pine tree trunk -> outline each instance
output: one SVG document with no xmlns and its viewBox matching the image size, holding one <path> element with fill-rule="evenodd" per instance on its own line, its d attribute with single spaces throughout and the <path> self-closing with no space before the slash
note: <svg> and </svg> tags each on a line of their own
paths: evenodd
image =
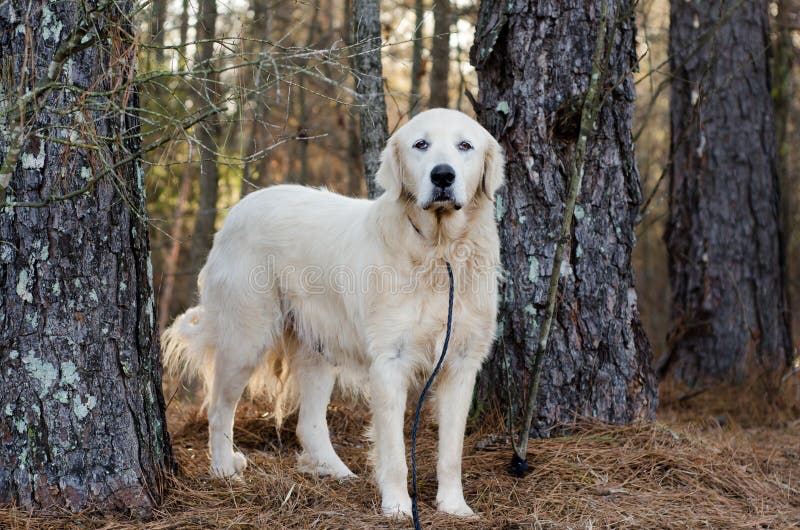
<svg viewBox="0 0 800 530">
<path fill-rule="evenodd" d="M 687 2 L 676 0 L 671 3 L 670 62 L 673 75 L 670 109 L 672 127 L 669 216 L 665 237 L 669 254 L 673 329 L 670 336 L 670 361 L 664 368 L 689 384 L 737 380 L 766 372 L 776 372 L 786 367 L 792 351 L 788 324 L 779 211 L 779 189 L 776 168 L 775 136 L 766 50 L 768 25 L 766 2 Z"/>
<path fill-rule="evenodd" d="M 199 198 L 192 239 L 191 252 L 191 261 L 194 272 L 199 272 L 211 247 L 215 230 L 217 200 L 218 196 L 218 171 L 216 158 L 217 144 L 220 134 L 219 118 L 213 115 L 197 126 L 196 138 L 199 145 L 200 165 Z M 217 66 L 212 62 L 217 14 L 216 0 L 200 0 L 198 19 L 196 25 L 197 40 L 201 41 L 197 48 L 197 64 L 204 68 Z M 202 98 L 199 104 L 203 108 L 218 104 L 220 87 L 218 82 L 219 76 L 214 72 L 208 72 L 200 83 L 199 92 Z"/>
<path fill-rule="evenodd" d="M 507 4 L 501 0 L 482 1 L 471 58 L 478 71 L 480 99 L 476 108 L 481 122 L 497 137 L 506 150 L 507 183 L 498 195 L 496 204 L 506 281 L 502 288 L 497 344 L 480 377 L 480 398 L 520 403 L 543 317 L 550 272 L 566 199 L 566 174 L 577 132 L 583 93 L 587 90 L 602 2 L 552 0 Z M 631 121 L 635 94 L 630 72 L 635 61 L 635 28 L 631 1 L 609 1 L 609 23 L 614 26 L 607 86 L 615 85 L 598 117 L 594 134 L 589 138 L 582 189 L 576 205 L 572 237 L 562 274 L 559 296 L 543 368 L 532 434 L 545 436 L 555 424 L 583 416 L 619 423 L 652 418 L 657 402 L 657 386 L 651 370 L 651 349 L 640 321 L 631 263 L 634 240 L 634 221 L 641 195 L 631 136 Z"/>
<path fill-rule="evenodd" d="M 172 318 L 170 310 L 172 303 L 181 250 L 183 243 L 183 232 L 185 216 L 191 193 L 192 184 L 191 177 L 192 169 L 189 164 L 185 164 L 181 176 L 170 236 L 170 252 L 165 256 L 163 266 L 161 287 L 159 291 L 158 329 L 166 329 L 168 323 Z"/>
<path fill-rule="evenodd" d="M 355 89 L 358 95 L 358 108 L 360 116 L 360 134 L 362 146 L 364 167 L 368 196 L 374 199 L 379 193 L 379 189 L 375 181 L 375 175 L 380 164 L 380 154 L 385 144 L 388 134 L 386 107 L 383 86 L 381 55 L 381 37 L 380 8 L 378 0 L 353 0 L 352 4 L 353 18 L 352 23 L 354 48 L 352 62 L 355 78 Z"/>
<path fill-rule="evenodd" d="M 422 57 L 423 47 L 424 0 L 414 0 L 415 28 L 413 36 L 411 81 L 409 99 L 409 116 L 412 117 L 421 111 L 421 81 L 424 74 Z"/>
<path fill-rule="evenodd" d="M 450 65 L 450 35 L 452 18 L 450 0 L 433 0 L 434 28 L 434 34 L 431 55 L 430 95 L 429 102 L 429 108 L 447 108 L 449 103 L 448 80 Z"/>
<path fill-rule="evenodd" d="M 144 194 L 143 171 L 135 156 L 84 193 L 37 207 L 8 207 L 0 210 L 0 471 L 0 503 L 13 503 L 26 509 L 115 510 L 146 516 L 161 498 L 165 470 L 173 464 L 165 419 Z M 9 186 L 9 201 L 34 202 L 80 189 L 90 178 L 140 150 L 138 96 L 134 86 L 121 87 L 119 81 L 129 79 L 136 64 L 136 48 L 129 39 L 132 2 L 122 1 L 91 26 L 108 29 L 99 43 L 69 57 L 57 79 L 77 90 L 54 90 L 41 100 L 44 107 L 25 121 L 35 132 L 24 146 Z M 21 93 L 45 77 L 48 64 L 84 15 L 78 2 L 47 3 L 35 0 L 8 4 L 0 13 L 0 56 Z M 104 93 L 118 87 L 112 100 L 93 95 L 91 108 L 76 96 L 80 89 Z M 11 139 L 3 123 L 0 156 L 7 155 Z M 15 30 L 26 17 L 30 26 L 23 32 Z M 80 147 L 93 143 L 98 149 Z"/>
<path fill-rule="evenodd" d="M 151 4 L 150 27 L 152 43 L 155 47 L 155 53 L 156 61 L 160 63 L 164 57 L 164 52 L 163 48 L 165 41 L 165 24 L 167 12 L 167 0 L 153 0 Z"/>
<path fill-rule="evenodd" d="M 800 4 L 792 4 L 791 0 L 778 0 L 777 5 L 778 11 L 774 19 L 774 37 L 771 68 L 772 74 L 772 99 L 775 118 L 777 157 L 777 166 L 780 195 L 780 215 L 783 244 L 787 257 L 785 277 L 789 279 L 798 274 L 790 259 L 792 243 L 796 236 L 796 226 L 795 217 L 797 205 L 797 189 L 798 179 L 790 164 L 789 155 L 792 149 L 789 124 L 794 101 L 797 97 L 794 66 L 796 55 L 792 38 L 793 32 L 792 12 L 800 17 Z M 794 309 L 792 304 L 796 301 L 797 291 L 788 280 L 787 285 L 787 305 L 790 315 Z"/>
<path fill-rule="evenodd" d="M 298 123 L 297 141 L 298 155 L 300 166 L 300 171 L 296 182 L 306 185 L 312 185 L 313 183 L 310 167 L 309 152 L 309 131 L 312 119 L 311 106 L 307 100 L 309 77 L 301 71 L 297 77 L 297 89 L 298 111 L 296 118 Z M 315 0 L 310 7 L 310 17 L 306 42 L 306 50 L 310 50 L 315 40 L 320 38 L 320 26 L 319 22 L 320 0 Z M 307 67 L 309 61 L 301 61 L 300 65 Z"/>
</svg>

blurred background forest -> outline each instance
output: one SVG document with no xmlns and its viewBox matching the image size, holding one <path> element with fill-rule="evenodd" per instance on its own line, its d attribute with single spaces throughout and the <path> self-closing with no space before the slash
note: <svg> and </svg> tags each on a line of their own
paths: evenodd
<svg viewBox="0 0 800 530">
<path fill-rule="evenodd" d="M 157 0 L 139 13 L 144 42 L 140 59 L 140 73 L 153 81 L 142 84 L 144 143 L 156 142 L 175 119 L 215 105 L 226 109 L 188 132 L 190 136 L 168 142 L 148 155 L 147 187 L 155 284 L 161 328 L 194 302 L 196 274 L 210 243 L 191 235 L 202 232 L 203 223 L 220 226 L 229 208 L 248 192 L 267 185 L 290 182 L 324 187 L 353 196 L 366 196 L 358 115 L 351 64 L 354 55 L 351 0 L 243 0 L 228 2 L 176 0 L 168 2 Z M 663 237 L 666 223 L 670 148 L 668 39 L 669 35 L 669 1 L 643 0 L 636 4 L 638 69 L 635 74 L 637 97 L 633 131 L 644 199 L 637 226 L 634 259 L 639 306 L 657 360 L 664 355 L 671 326 L 667 254 Z M 433 3 L 427 0 L 381 2 L 383 79 L 390 133 L 419 110 L 445 105 L 474 115 L 471 99 L 477 91 L 476 75 L 468 56 L 474 33 L 478 2 Z M 800 239 L 797 228 L 800 161 L 800 130 L 800 99 L 795 95 L 800 82 L 800 6 L 793 0 L 770 3 L 770 55 L 782 198 L 782 225 L 787 257 L 787 277 L 794 337 L 800 336 Z M 200 190 L 202 180 L 217 182 L 213 195 L 209 195 L 210 185 Z"/>
</svg>

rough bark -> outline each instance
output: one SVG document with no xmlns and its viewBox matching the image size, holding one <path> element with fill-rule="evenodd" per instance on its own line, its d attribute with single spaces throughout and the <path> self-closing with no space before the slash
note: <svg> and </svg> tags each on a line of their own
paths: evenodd
<svg viewBox="0 0 800 530">
<path fill-rule="evenodd" d="M 412 50 L 412 62 L 411 79 L 409 99 L 409 108 L 408 113 L 411 118 L 421 111 L 421 103 L 422 97 L 421 92 L 422 78 L 425 74 L 422 57 L 423 45 L 424 0 L 414 0 L 415 26 Z"/>
<path fill-rule="evenodd" d="M 353 0 L 352 5 L 353 50 L 352 63 L 355 79 L 355 90 L 358 95 L 357 101 L 360 118 L 360 134 L 368 196 L 373 199 L 381 192 L 375 181 L 375 175 L 380 164 L 380 154 L 385 144 L 388 134 L 386 107 L 383 86 L 381 55 L 381 34 L 379 0 Z"/>
<path fill-rule="evenodd" d="M 531 360 L 539 334 L 556 243 L 567 193 L 567 173 L 580 119 L 581 100 L 588 87 L 601 2 L 551 0 L 510 4 L 497 0 L 482 1 L 471 59 L 478 72 L 480 96 L 476 108 L 480 120 L 505 148 L 507 181 L 495 200 L 506 280 L 502 288 L 496 346 L 480 377 L 479 396 L 482 400 L 522 402 Z M 631 263 L 634 240 L 634 222 L 641 195 L 631 136 L 631 122 L 635 92 L 630 73 L 635 61 L 635 30 L 631 1 L 610 1 L 609 16 L 615 35 L 610 43 L 607 85 L 612 86 L 588 143 L 582 189 L 578 197 L 571 240 L 560 283 L 560 294 L 545 356 L 532 433 L 543 437 L 556 425 L 582 415 L 620 424 L 653 417 L 658 393 L 651 367 L 651 349 L 640 321 Z"/>
<path fill-rule="evenodd" d="M 69 200 L 57 200 L 40 207 L 5 207 L 0 215 L 0 456 L 0 503 L 13 503 L 28 509 L 117 510 L 135 514 L 148 514 L 161 497 L 164 473 L 173 463 L 166 429 L 145 206 L 143 172 L 135 156 L 86 191 Z M 22 147 L 22 156 L 11 177 L 8 200 L 34 203 L 78 189 L 100 172 L 123 161 L 140 149 L 137 91 L 133 85 L 123 87 L 120 82 L 130 78 L 137 58 L 130 24 L 131 2 L 122 0 L 93 24 L 104 36 L 84 51 L 71 55 L 57 75 L 59 81 L 72 86 L 74 90 L 55 89 L 42 99 L 43 108 L 27 116 L 26 125 L 36 131 Z M 54 53 L 85 16 L 81 6 L 94 9 L 94 4 L 32 2 L 7 3 L 0 8 L 0 57 L 13 82 L 7 87 L 19 87 L 21 93 L 43 78 Z M 104 96 L 93 96 L 90 106 L 78 99 L 79 90 L 109 91 L 116 86 L 113 101 Z M 9 150 L 8 123 L 0 123 L 0 157 Z M 4 86 L 3 97 L 17 97 Z M 27 19 L 28 27 L 19 32 L 19 23 Z"/>
<path fill-rule="evenodd" d="M 193 233 L 190 256 L 194 272 L 199 272 L 211 247 L 215 230 L 217 200 L 218 196 L 218 171 L 216 158 L 217 142 L 220 135 L 220 123 L 215 114 L 197 126 L 196 140 L 199 147 L 200 165 L 199 194 L 198 206 Z M 216 0 L 200 0 L 199 11 L 196 27 L 196 34 L 198 42 L 196 63 L 201 67 L 213 66 L 213 55 L 217 9 Z M 200 82 L 199 92 L 202 98 L 199 104 L 203 106 L 217 106 L 219 99 L 218 73 L 209 71 Z"/>
<path fill-rule="evenodd" d="M 431 63 L 429 108 L 446 107 L 449 103 L 448 80 L 450 65 L 450 36 L 452 20 L 451 5 L 449 0 L 434 0 L 433 10 L 434 18 L 434 33 L 431 54 Z"/>
<path fill-rule="evenodd" d="M 670 360 L 664 367 L 687 384 L 728 381 L 780 370 L 789 363 L 791 348 L 785 293 L 784 262 L 779 215 L 779 189 L 776 168 L 775 136 L 767 59 L 768 29 L 766 2 L 719 1 L 690 3 L 678 0 L 671 2 L 670 62 L 673 78 L 670 103 L 672 164 L 670 170 L 669 219 L 665 235 L 669 256 L 673 327 L 669 340 Z"/>
</svg>

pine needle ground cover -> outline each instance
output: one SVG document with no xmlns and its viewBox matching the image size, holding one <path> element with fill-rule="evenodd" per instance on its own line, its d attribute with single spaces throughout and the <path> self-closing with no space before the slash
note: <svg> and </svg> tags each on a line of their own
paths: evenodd
<svg viewBox="0 0 800 530">
<path fill-rule="evenodd" d="M 480 516 L 478 520 L 460 520 L 435 512 L 435 425 L 424 414 L 418 458 L 420 477 L 422 525 L 426 528 L 486 528 L 509 529 L 542 528 L 800 528 L 800 412 L 797 408 L 798 389 L 792 388 L 788 403 L 776 408 L 740 397 L 733 408 L 718 397 L 664 391 L 658 420 L 652 424 L 612 426 L 581 422 L 563 435 L 531 442 L 529 456 L 532 472 L 521 481 L 504 472 L 510 456 L 509 441 L 500 421 L 472 424 L 465 441 L 464 482 L 466 499 Z M 342 482 L 305 475 L 293 469 L 298 448 L 291 419 L 278 431 L 270 415 L 256 405 L 243 403 L 236 422 L 236 441 L 250 459 L 244 482 L 229 483 L 209 478 L 206 421 L 193 405 L 172 403 L 168 410 L 174 447 L 181 471 L 170 479 L 167 501 L 149 522 L 95 513 L 34 515 L 13 509 L 0 510 L 0 528 L 192 529 L 303 528 L 411 528 L 410 521 L 392 522 L 380 515 L 379 495 L 370 476 L 368 441 L 364 432 L 369 418 L 363 406 L 336 405 L 329 411 L 335 448 L 359 478 Z"/>
</svg>

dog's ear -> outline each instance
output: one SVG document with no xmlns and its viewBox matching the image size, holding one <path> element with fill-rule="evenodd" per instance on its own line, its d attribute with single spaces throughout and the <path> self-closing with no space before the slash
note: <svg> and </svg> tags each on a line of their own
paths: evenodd
<svg viewBox="0 0 800 530">
<path fill-rule="evenodd" d="M 388 197 L 394 200 L 399 200 L 402 190 L 403 165 L 399 151 L 397 142 L 393 136 L 388 141 L 381 155 L 381 163 L 376 175 L 376 181 L 379 186 L 383 188 Z"/>
<path fill-rule="evenodd" d="M 487 133 L 489 140 L 485 156 L 483 174 L 481 182 L 481 192 L 484 193 L 489 200 L 493 202 L 496 191 L 504 184 L 504 171 L 505 159 L 503 149 L 499 143 L 491 135 Z"/>
</svg>

